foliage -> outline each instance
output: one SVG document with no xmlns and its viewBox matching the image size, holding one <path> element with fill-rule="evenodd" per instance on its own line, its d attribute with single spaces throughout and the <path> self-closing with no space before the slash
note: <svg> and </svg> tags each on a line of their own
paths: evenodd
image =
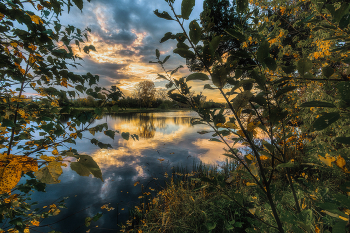
<svg viewBox="0 0 350 233">
<path fill-rule="evenodd" d="M 236 168 L 227 180 L 230 185 L 227 197 L 251 214 L 250 227 L 245 228 L 245 232 L 255 232 L 255 228 L 262 232 L 342 232 L 349 231 L 348 221 L 350 212 L 349 191 L 349 156 L 349 122 L 348 118 L 349 106 L 349 50 L 348 39 L 350 31 L 350 6 L 348 2 L 338 1 L 269 1 L 241 0 L 237 1 L 236 10 L 243 20 L 233 23 L 231 28 L 224 28 L 217 37 L 207 37 L 208 27 L 211 23 L 210 17 L 204 18 L 200 28 L 191 21 L 189 31 L 183 26 L 192 8 L 193 1 L 183 0 L 180 14 L 174 11 L 173 1 L 166 0 L 173 14 L 163 12 L 159 17 L 177 21 L 182 30 L 177 36 L 167 33 L 162 40 L 175 39 L 179 42 L 173 52 L 187 59 L 194 59 L 205 69 L 200 75 L 184 77 L 176 79 L 172 76 L 178 70 L 166 71 L 163 64 L 169 59 L 161 60 L 156 51 L 157 62 L 163 67 L 165 75 L 158 75 L 170 83 L 166 85 L 169 97 L 182 104 L 189 104 L 200 116 L 192 122 L 208 124 L 215 132 L 213 140 L 223 142 L 227 149 L 226 155 L 236 160 Z M 198 101 L 200 96 L 188 96 L 190 87 L 188 81 L 203 82 L 203 87 L 218 91 L 226 100 L 229 111 L 227 116 L 223 107 L 220 111 L 202 108 Z M 239 40 L 233 48 L 222 54 L 218 49 L 218 43 L 224 44 L 232 39 Z M 211 187 L 219 191 L 224 189 L 218 180 L 202 179 Z M 239 142 L 251 149 L 247 154 L 232 147 Z M 213 230 L 218 225 L 214 223 L 209 227 Z M 234 144 L 230 144 L 228 139 L 234 140 Z"/>
<path fill-rule="evenodd" d="M 96 86 L 99 77 L 90 73 L 79 75 L 69 71 L 69 67 L 77 67 L 79 58 L 77 51 L 88 53 L 96 49 L 92 46 L 84 46 L 84 40 L 88 39 L 89 27 L 83 31 L 70 25 L 66 26 L 61 25 L 58 17 L 67 6 L 69 12 L 71 7 L 75 5 L 81 10 L 83 6 L 83 0 L 64 1 L 60 0 L 52 0 L 46 1 L 40 0 L 26 1 L 0 1 L 0 143 L 0 219 L 1 227 L 0 232 L 29 232 L 29 229 L 37 227 L 43 218 L 58 214 L 63 206 L 53 204 L 45 214 L 40 214 L 31 207 L 36 203 L 30 203 L 28 195 L 30 190 L 45 191 L 45 184 L 52 184 L 60 182 L 59 178 L 62 173 L 62 166 L 67 166 L 68 162 L 66 158 L 74 158 L 78 160 L 70 164 L 71 169 L 82 175 L 91 175 L 103 180 L 101 172 L 98 166 L 89 155 L 79 155 L 77 151 L 72 149 L 68 144 L 74 144 L 76 139 L 82 137 L 83 130 L 88 130 L 93 135 L 97 132 L 104 132 L 108 135 L 115 135 L 108 128 L 107 124 L 90 127 L 95 118 L 103 113 L 103 106 L 111 101 L 117 101 L 122 97 L 122 93 L 116 86 L 112 86 L 110 90 Z M 89 96 L 95 100 L 99 101 L 99 107 L 92 111 L 74 111 L 67 97 L 74 98 L 80 94 Z M 112 147 L 93 138 L 91 142 L 101 148 Z M 26 173 L 25 184 L 17 185 L 20 180 Z M 62 120 L 67 115 L 71 116 L 64 124 Z M 30 94 L 37 99 L 28 98 Z M 65 146 L 69 150 L 64 150 L 61 146 Z"/>
</svg>

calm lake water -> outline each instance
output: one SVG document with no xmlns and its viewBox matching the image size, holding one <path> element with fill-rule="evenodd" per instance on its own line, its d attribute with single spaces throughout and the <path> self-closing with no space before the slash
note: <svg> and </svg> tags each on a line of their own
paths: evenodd
<svg viewBox="0 0 350 233">
<path fill-rule="evenodd" d="M 188 111 L 178 111 L 176 112 L 142 113 L 107 115 L 92 124 L 108 123 L 109 129 L 139 135 L 139 141 L 131 139 L 125 141 L 120 134 L 116 134 L 114 140 L 101 133 L 96 133 L 94 137 L 102 142 L 111 144 L 113 149 L 100 149 L 89 142 L 93 136 L 88 132 L 84 132 L 82 140 L 77 139 L 77 145 L 73 146 L 81 154 L 91 155 L 98 164 L 102 171 L 104 182 L 94 177 L 81 177 L 67 166 L 60 177 L 61 183 L 47 185 L 46 193 L 33 193 L 32 200 L 40 202 L 38 208 L 51 204 L 56 200 L 63 197 L 69 197 L 66 201 L 68 209 L 63 209 L 59 215 L 43 221 L 40 225 L 44 225 L 55 222 L 70 216 L 70 217 L 53 225 L 54 229 L 63 232 L 84 232 L 88 229 L 84 225 L 84 219 L 88 216 L 92 216 L 99 212 L 105 213 L 97 223 L 93 222 L 90 228 L 92 232 L 119 232 L 117 225 L 125 222 L 128 218 L 130 210 L 140 203 L 138 198 L 141 194 L 141 185 L 133 186 L 138 181 L 145 186 L 145 190 L 162 184 L 161 180 L 164 179 L 164 172 L 170 172 L 171 167 L 178 166 L 192 168 L 193 164 L 201 162 L 208 164 L 214 164 L 225 161 L 227 157 L 223 156 L 224 143 L 209 141 L 213 133 L 201 134 L 196 133 L 203 130 L 211 131 L 210 127 L 201 124 L 192 126 L 189 121 L 198 115 L 194 112 Z M 109 203 L 109 207 L 115 207 L 114 211 L 101 210 L 101 206 Z M 37 229 L 44 233 L 53 229 L 42 227 Z"/>
</svg>

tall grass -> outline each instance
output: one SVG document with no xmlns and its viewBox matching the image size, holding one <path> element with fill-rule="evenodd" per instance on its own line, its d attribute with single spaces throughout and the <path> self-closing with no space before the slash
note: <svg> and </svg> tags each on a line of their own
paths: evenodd
<svg viewBox="0 0 350 233">
<path fill-rule="evenodd" d="M 229 178 L 231 173 L 236 169 L 237 165 L 234 161 L 227 160 L 222 166 L 216 165 L 208 165 L 201 163 L 194 163 L 192 169 L 180 166 L 174 168 L 165 188 L 157 192 L 155 196 L 150 196 L 148 192 L 143 191 L 142 194 L 143 199 L 142 203 L 129 213 L 132 215 L 125 225 L 122 226 L 122 231 L 127 232 L 209 232 L 245 232 L 243 229 L 250 227 L 249 218 L 248 214 L 236 203 L 227 196 L 226 192 L 234 192 L 231 185 L 224 182 Z M 215 190 L 206 182 L 201 181 L 204 179 L 209 179 L 217 182 L 222 187 L 222 191 Z"/>
</svg>

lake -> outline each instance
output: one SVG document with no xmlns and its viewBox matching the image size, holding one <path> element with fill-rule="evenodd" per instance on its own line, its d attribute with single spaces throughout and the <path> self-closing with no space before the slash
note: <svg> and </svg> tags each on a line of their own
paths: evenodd
<svg viewBox="0 0 350 233">
<path fill-rule="evenodd" d="M 187 167 L 192 170 L 193 163 L 217 164 L 225 161 L 227 157 L 223 156 L 225 144 L 209 140 L 213 133 L 201 134 L 196 132 L 205 130 L 211 131 L 210 127 L 202 124 L 190 125 L 191 118 L 198 117 L 197 113 L 190 111 L 175 111 L 173 112 L 145 113 L 123 113 L 116 115 L 106 115 L 92 123 L 92 126 L 103 123 L 107 123 L 110 130 L 116 130 L 139 135 L 139 140 L 124 140 L 120 134 L 116 134 L 114 140 L 101 133 L 96 133 L 94 137 L 102 142 L 111 144 L 113 149 L 101 149 L 89 142 L 93 136 L 88 132 L 83 132 L 83 139 L 77 139 L 77 145 L 72 144 L 72 148 L 77 149 L 79 153 L 91 155 L 100 167 L 103 175 L 104 182 L 97 178 L 80 176 L 67 166 L 60 177 L 61 183 L 47 185 L 46 193 L 33 192 L 32 201 L 40 201 L 38 208 L 49 205 L 59 198 L 69 197 L 66 201 L 68 209 L 63 209 L 59 215 L 47 219 L 40 224 L 41 226 L 65 219 L 53 225 L 54 229 L 63 232 L 84 232 L 88 229 L 84 225 L 84 219 L 88 216 L 92 216 L 99 212 L 105 213 L 98 221 L 91 224 L 91 232 L 108 232 L 119 231 L 117 225 L 127 221 L 129 214 L 129 210 L 140 204 L 138 197 L 141 195 L 141 183 L 147 191 L 151 187 L 163 186 L 164 172 L 170 173 L 173 166 Z M 105 203 L 116 209 L 108 212 L 100 209 Z M 37 228 L 42 232 L 47 232 L 53 229 L 47 227 Z M 135 186 L 135 182 L 141 182 Z"/>
</svg>

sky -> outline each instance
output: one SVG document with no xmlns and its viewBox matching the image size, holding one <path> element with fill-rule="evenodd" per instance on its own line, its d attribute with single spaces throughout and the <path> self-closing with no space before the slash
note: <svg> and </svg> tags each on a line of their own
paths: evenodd
<svg viewBox="0 0 350 233">
<path fill-rule="evenodd" d="M 126 96 L 130 95 L 134 87 L 139 81 L 150 80 L 154 82 L 157 89 L 165 89 L 165 85 L 168 81 L 156 79 L 158 77 L 157 73 L 163 73 L 159 65 L 149 63 L 149 61 L 156 61 L 155 50 L 159 48 L 161 55 L 161 59 L 168 55 L 172 55 L 169 60 L 165 65 L 165 69 L 169 70 L 173 69 L 180 65 L 185 67 L 178 72 L 177 78 L 189 75 L 190 73 L 186 66 L 186 60 L 178 55 L 172 52 L 176 45 L 175 41 L 171 40 L 161 43 L 159 42 L 165 33 L 170 31 L 174 34 L 181 32 L 181 28 L 176 22 L 159 18 L 152 12 L 157 9 L 161 12 L 166 11 L 173 15 L 167 3 L 163 0 L 91 0 L 91 2 L 84 1 L 84 7 L 82 12 L 76 7 L 72 8 L 69 14 L 66 10 L 60 18 L 62 25 L 72 25 L 78 28 L 83 29 L 90 27 L 91 31 L 87 45 L 91 44 L 95 46 L 97 52 L 92 52 L 88 55 L 81 53 L 78 54 L 85 60 L 81 62 L 82 67 L 77 70 L 73 67 L 71 71 L 81 74 L 89 72 L 100 76 L 100 80 L 99 85 L 107 88 L 113 85 L 117 85 L 123 92 Z M 202 90 L 205 83 L 198 81 L 191 81 L 192 88 L 198 95 L 201 91 L 208 99 L 212 99 L 219 102 L 224 102 L 215 91 L 209 90 Z M 199 19 L 199 15 L 203 8 L 203 0 L 196 0 L 196 4 L 188 21 L 185 21 L 185 27 L 188 31 L 188 23 L 195 19 Z M 174 6 L 176 12 L 181 15 L 181 0 L 176 0 Z"/>
</svg>

